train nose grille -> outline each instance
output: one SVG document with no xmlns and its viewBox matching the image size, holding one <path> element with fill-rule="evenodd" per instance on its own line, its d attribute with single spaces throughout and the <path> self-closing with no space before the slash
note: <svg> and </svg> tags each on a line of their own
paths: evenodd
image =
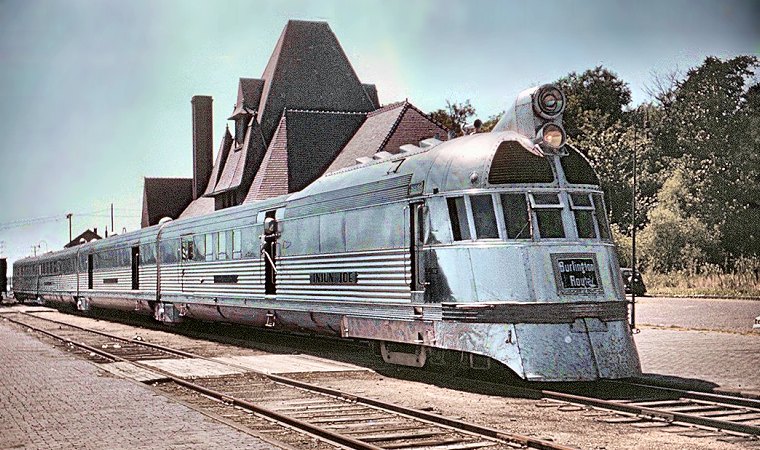
<svg viewBox="0 0 760 450">
<path fill-rule="evenodd" d="M 504 141 L 498 148 L 492 161 L 488 179 L 489 184 L 543 183 L 552 183 L 554 180 L 554 174 L 551 167 L 550 161 L 546 158 L 537 156 L 527 151 L 518 142 L 512 141 Z"/>
<path fill-rule="evenodd" d="M 442 305 L 442 319 L 463 322 L 492 323 L 534 323 L 539 324 L 572 323 L 579 318 L 596 318 L 605 322 L 627 320 L 627 302 L 576 302 L 572 303 L 521 303 L 480 305 L 476 304 Z"/>
</svg>

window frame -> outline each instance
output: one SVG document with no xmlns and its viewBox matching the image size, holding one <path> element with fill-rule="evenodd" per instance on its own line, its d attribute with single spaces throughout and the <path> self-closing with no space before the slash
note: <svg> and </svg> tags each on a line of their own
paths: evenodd
<svg viewBox="0 0 760 450">
<path fill-rule="evenodd" d="M 550 239 L 568 239 L 568 234 L 565 225 L 564 212 L 567 206 L 561 191 L 544 192 L 544 191 L 535 192 L 531 190 L 527 191 L 532 224 L 534 233 L 537 240 Z M 541 228 L 537 212 L 543 210 L 554 210 L 559 213 L 562 235 L 558 237 L 544 237 L 541 232 Z M 546 194 L 555 194 L 559 203 L 551 204 L 542 204 L 536 202 L 534 195 L 543 195 Z"/>
<path fill-rule="evenodd" d="M 572 214 L 575 231 L 577 239 L 601 240 L 600 228 L 596 214 L 592 192 L 575 192 L 569 191 L 567 194 L 570 210 Z M 584 211 L 590 213 L 594 236 L 592 237 L 581 237 L 578 226 L 576 211 Z M 585 195 L 590 205 L 576 205 L 573 199 L 573 195 Z"/>
<path fill-rule="evenodd" d="M 464 196 L 466 197 L 465 206 L 468 211 L 468 219 L 470 219 L 470 229 L 472 238 L 471 240 L 503 240 L 503 234 L 498 220 L 497 211 L 494 199 L 494 193 L 485 192 L 487 193 L 468 194 Z M 478 233 L 475 218 L 474 210 L 472 206 L 472 197 L 477 197 L 482 197 L 489 196 L 491 201 L 491 206 L 494 217 L 494 223 L 496 227 L 497 237 L 485 237 L 481 238 Z"/>
</svg>

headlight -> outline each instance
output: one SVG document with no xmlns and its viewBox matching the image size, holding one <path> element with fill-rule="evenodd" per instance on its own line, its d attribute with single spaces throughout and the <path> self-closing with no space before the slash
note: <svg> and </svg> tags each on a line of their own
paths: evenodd
<svg viewBox="0 0 760 450">
<path fill-rule="evenodd" d="M 566 136 L 562 127 L 553 123 L 547 123 L 538 131 L 537 140 L 539 144 L 544 144 L 554 150 L 561 148 L 564 145 Z"/>
<path fill-rule="evenodd" d="M 553 85 L 543 85 L 534 95 L 534 109 L 537 114 L 544 118 L 549 119 L 556 117 L 563 112 L 565 105 L 565 96 L 559 88 Z"/>
</svg>

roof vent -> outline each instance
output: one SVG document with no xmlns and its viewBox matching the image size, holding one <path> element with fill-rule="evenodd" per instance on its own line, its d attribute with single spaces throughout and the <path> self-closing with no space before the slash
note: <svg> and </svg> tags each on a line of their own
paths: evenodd
<svg viewBox="0 0 760 450">
<path fill-rule="evenodd" d="M 405 153 L 415 152 L 421 150 L 421 148 L 416 146 L 412 144 L 405 144 L 399 147 L 399 148 L 401 152 L 407 152 Z"/>
<path fill-rule="evenodd" d="M 386 151 L 380 151 L 373 155 L 373 159 L 378 160 L 385 159 L 393 156 L 392 154 Z"/>
<path fill-rule="evenodd" d="M 442 143 L 442 141 L 438 139 L 434 138 L 430 138 L 420 141 L 420 147 L 424 149 L 428 149 L 438 145 Z"/>
<path fill-rule="evenodd" d="M 368 157 L 361 157 L 356 159 L 356 164 L 364 164 L 369 162 L 372 161 L 372 158 Z"/>
</svg>

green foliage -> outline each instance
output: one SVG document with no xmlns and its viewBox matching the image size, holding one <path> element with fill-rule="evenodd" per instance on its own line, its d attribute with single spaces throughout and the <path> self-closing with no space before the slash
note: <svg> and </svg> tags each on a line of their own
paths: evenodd
<svg viewBox="0 0 760 450">
<path fill-rule="evenodd" d="M 490 116 L 487 120 L 483 122 L 481 129 L 481 132 L 490 132 L 495 126 L 498 122 L 501 117 L 504 113 L 504 111 L 503 111 L 498 114 Z"/>
<path fill-rule="evenodd" d="M 618 224 L 611 224 L 611 233 L 613 241 L 615 244 L 618 261 L 621 267 L 632 267 L 631 259 L 632 255 L 632 238 L 619 229 Z"/>
<path fill-rule="evenodd" d="M 463 128 L 471 117 L 475 116 L 475 110 L 469 99 L 462 103 L 458 103 L 447 100 L 445 109 L 439 109 L 430 113 L 430 117 L 441 124 L 449 130 L 453 132 L 457 135 L 461 135 Z"/>
<path fill-rule="evenodd" d="M 747 86 L 758 64 L 757 57 L 741 56 L 726 60 L 710 57 L 700 66 L 689 70 L 685 79 L 678 83 L 671 94 L 672 102 L 663 106 L 660 120 L 654 123 L 654 142 L 662 157 L 677 160 L 683 171 L 692 201 L 685 206 L 690 213 L 709 226 L 719 228 L 722 247 L 732 256 L 760 254 L 760 153 L 760 97 L 760 86 L 756 83 Z"/>
<path fill-rule="evenodd" d="M 631 101 L 631 92 L 627 84 L 618 78 L 615 73 L 601 66 L 597 66 L 580 74 L 573 72 L 555 82 L 565 93 L 567 98 L 566 109 L 562 119 L 567 133 L 570 138 L 577 138 L 582 132 L 582 127 L 589 124 L 589 118 L 599 127 L 606 128 L 618 121 L 624 120 L 624 109 Z M 586 117 L 590 112 L 593 117 Z"/>
<path fill-rule="evenodd" d="M 685 184 L 685 178 L 681 170 L 676 170 L 664 184 L 657 197 L 658 203 L 650 212 L 649 223 L 640 234 L 640 259 L 642 266 L 657 272 L 666 272 L 674 270 L 687 270 L 695 272 L 709 262 L 715 261 L 719 253 L 717 230 L 710 228 L 698 218 L 687 214 L 683 207 L 693 201 Z"/>
</svg>

